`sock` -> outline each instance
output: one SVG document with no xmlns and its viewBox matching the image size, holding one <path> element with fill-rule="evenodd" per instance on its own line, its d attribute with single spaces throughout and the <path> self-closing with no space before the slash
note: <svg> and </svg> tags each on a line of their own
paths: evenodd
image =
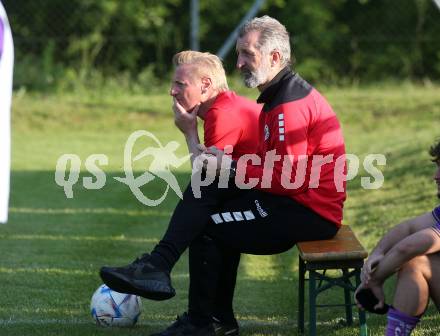
<svg viewBox="0 0 440 336">
<path fill-rule="evenodd" d="M 391 307 L 388 312 L 387 319 L 388 320 L 386 332 L 385 336 L 409 336 L 420 320 L 420 318 L 408 315 L 398 310 L 393 307 Z"/>
</svg>

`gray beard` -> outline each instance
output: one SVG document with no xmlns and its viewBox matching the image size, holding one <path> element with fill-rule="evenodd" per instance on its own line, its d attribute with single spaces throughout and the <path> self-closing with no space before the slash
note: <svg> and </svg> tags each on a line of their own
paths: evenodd
<svg viewBox="0 0 440 336">
<path fill-rule="evenodd" d="M 251 88 L 256 88 L 259 84 L 258 78 L 253 74 L 252 73 L 248 74 L 250 73 L 246 74 L 243 74 L 243 80 L 246 87 Z"/>
<path fill-rule="evenodd" d="M 244 70 L 241 73 L 245 86 L 249 88 L 255 88 L 259 86 L 260 85 L 265 84 L 267 77 L 268 72 L 264 66 L 254 71 Z"/>
</svg>

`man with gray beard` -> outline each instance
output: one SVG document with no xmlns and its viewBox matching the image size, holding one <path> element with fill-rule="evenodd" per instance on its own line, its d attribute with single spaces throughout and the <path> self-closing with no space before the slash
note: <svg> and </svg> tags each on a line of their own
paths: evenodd
<svg viewBox="0 0 440 336">
<path fill-rule="evenodd" d="M 170 278 L 170 272 L 181 255 L 201 233 L 211 239 L 219 246 L 218 250 L 226 249 L 233 254 L 246 253 L 260 255 L 277 254 L 288 250 L 300 241 L 328 239 L 334 236 L 341 225 L 343 204 L 345 199 L 345 148 L 341 128 L 336 116 L 327 102 L 312 86 L 290 70 L 290 41 L 286 28 L 275 19 L 265 16 L 248 21 L 241 30 L 236 47 L 238 56 L 237 65 L 243 75 L 246 87 L 258 87 L 261 93 L 258 102 L 265 104 L 259 116 L 258 133 L 258 153 L 230 159 L 222 151 L 214 147 L 206 148 L 199 158 L 209 168 L 204 172 L 207 178 L 222 180 L 222 176 L 229 176 L 228 184 L 222 186 L 212 183 L 201 188 L 201 198 L 195 195 L 194 190 L 188 189 L 174 211 L 166 233 L 150 254 L 145 254 L 125 267 L 103 267 L 100 271 L 108 286 L 122 292 L 140 295 L 146 298 L 160 300 L 169 299 L 175 295 Z M 184 319 L 179 319 L 158 336 L 211 336 L 218 335 L 211 318 L 215 307 L 207 303 L 198 316 L 188 316 Z M 218 290 L 214 282 L 205 295 L 209 297 Z M 231 269 L 229 276 L 236 278 L 236 269 Z M 216 258 L 216 252 L 212 252 L 211 258 Z M 232 291 L 221 295 L 231 295 Z"/>
</svg>

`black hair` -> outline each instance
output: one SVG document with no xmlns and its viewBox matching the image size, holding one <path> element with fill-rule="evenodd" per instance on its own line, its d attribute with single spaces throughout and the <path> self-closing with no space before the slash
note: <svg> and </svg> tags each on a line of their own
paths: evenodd
<svg viewBox="0 0 440 336">
<path fill-rule="evenodd" d="M 431 147 L 429 151 L 429 153 L 433 158 L 432 162 L 440 162 L 440 137 L 437 142 L 433 145 Z"/>
</svg>

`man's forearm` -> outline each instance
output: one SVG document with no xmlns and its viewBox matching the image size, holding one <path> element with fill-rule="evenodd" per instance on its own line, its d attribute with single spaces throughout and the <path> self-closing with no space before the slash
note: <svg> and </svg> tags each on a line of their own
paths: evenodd
<svg viewBox="0 0 440 336">
<path fill-rule="evenodd" d="M 394 246 L 406 237 L 411 234 L 410 225 L 410 221 L 405 221 L 392 228 L 379 242 L 370 254 L 379 254 L 384 255 Z"/>
<path fill-rule="evenodd" d="M 371 274 L 371 281 L 376 282 L 382 283 L 384 281 L 390 276 L 396 272 L 405 263 L 414 257 L 415 255 L 401 253 L 400 249 L 396 246 L 387 252 Z"/>
<path fill-rule="evenodd" d="M 392 248 L 408 236 L 418 231 L 428 228 L 433 225 L 434 225 L 435 221 L 431 213 L 429 212 L 422 215 L 412 219 L 403 222 L 399 224 L 393 228 L 384 236 L 373 250 L 371 254 L 380 254 L 384 255 Z"/>
<path fill-rule="evenodd" d="M 375 269 L 372 273 L 372 280 L 382 281 L 398 270 L 404 264 L 415 257 L 440 251 L 440 240 L 436 232 L 429 226 L 430 222 L 423 223 L 420 219 L 418 223 L 428 228 L 426 228 L 413 233 L 411 231 L 411 225 L 409 225 L 410 233 L 404 238 L 400 240 L 390 249 L 387 252 L 380 261 Z"/>
</svg>

